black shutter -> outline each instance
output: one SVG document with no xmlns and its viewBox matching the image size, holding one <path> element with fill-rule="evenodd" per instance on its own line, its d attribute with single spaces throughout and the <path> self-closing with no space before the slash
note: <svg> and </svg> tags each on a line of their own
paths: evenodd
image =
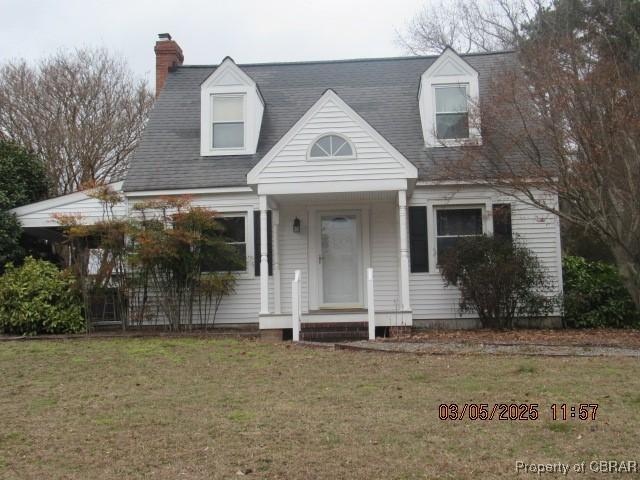
<svg viewBox="0 0 640 480">
<path fill-rule="evenodd" d="M 427 214 L 426 206 L 416 206 L 414 207 L 409 207 L 409 235 L 411 272 L 428 272 L 429 268 Z"/>
<path fill-rule="evenodd" d="M 254 253 L 255 275 L 260 277 L 261 242 L 260 241 L 261 232 L 260 224 L 260 211 L 256 210 L 254 212 Z M 273 275 L 272 271 L 272 213 L 269 209 L 267 212 L 267 220 L 268 230 L 267 234 L 268 240 L 268 249 L 267 253 L 268 259 L 268 272 L 269 276 Z"/>
<path fill-rule="evenodd" d="M 511 204 L 493 204 L 492 208 L 493 224 L 493 236 L 512 240 L 512 231 L 511 208 Z"/>
</svg>

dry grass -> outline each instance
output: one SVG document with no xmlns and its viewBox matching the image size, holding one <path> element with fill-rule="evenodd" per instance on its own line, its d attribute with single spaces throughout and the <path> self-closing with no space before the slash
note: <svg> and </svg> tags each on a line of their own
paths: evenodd
<svg viewBox="0 0 640 480">
<path fill-rule="evenodd" d="M 634 359 L 465 356 L 414 356 L 319 350 L 232 340 L 172 339 L 121 339 L 107 340 L 0 343 L 0 409 L 0 478 L 155 478 L 239 478 L 238 471 L 247 472 L 247 478 L 317 479 L 432 478 L 512 478 L 516 459 L 531 462 L 578 462 L 596 459 L 640 459 L 640 362 Z M 535 402 L 542 406 L 538 421 L 439 421 L 439 403 Z M 596 422 L 551 422 L 549 406 L 555 402 L 600 404 Z"/>
<path fill-rule="evenodd" d="M 492 330 L 488 329 L 470 330 L 450 330 L 426 329 L 413 331 L 409 337 L 395 338 L 388 339 L 388 341 L 417 342 L 458 342 L 474 344 L 482 343 L 535 344 L 554 345 L 603 346 L 640 348 L 640 329 L 602 329 L 555 329 L 551 330 L 541 329 Z"/>
</svg>

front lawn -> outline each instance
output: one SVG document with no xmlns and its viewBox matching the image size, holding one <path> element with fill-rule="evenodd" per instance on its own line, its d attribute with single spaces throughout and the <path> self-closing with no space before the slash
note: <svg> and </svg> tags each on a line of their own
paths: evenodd
<svg viewBox="0 0 640 480">
<path fill-rule="evenodd" d="M 516 461 L 576 463 L 594 460 L 640 460 L 640 361 L 628 358 L 567 358 L 470 356 L 416 356 L 307 349 L 284 344 L 271 345 L 247 341 L 182 338 L 7 342 L 0 343 L 0 478 L 110 478 L 203 478 L 361 479 L 396 478 L 514 478 Z M 539 420 L 499 421 L 443 421 L 438 418 L 440 403 L 540 403 Z M 550 407 L 552 403 L 599 404 L 596 421 L 552 421 Z M 532 474 L 519 478 L 539 478 Z"/>
</svg>

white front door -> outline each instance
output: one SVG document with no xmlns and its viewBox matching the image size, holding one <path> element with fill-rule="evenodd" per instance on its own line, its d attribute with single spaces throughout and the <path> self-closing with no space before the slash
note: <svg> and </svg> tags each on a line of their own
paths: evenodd
<svg viewBox="0 0 640 480">
<path fill-rule="evenodd" d="M 326 308 L 351 307 L 359 307 L 363 306 L 362 291 L 362 241 L 360 217 L 359 212 L 337 213 L 319 213 L 320 233 L 321 237 L 320 242 L 321 246 L 319 259 L 318 280 L 321 306 Z"/>
</svg>

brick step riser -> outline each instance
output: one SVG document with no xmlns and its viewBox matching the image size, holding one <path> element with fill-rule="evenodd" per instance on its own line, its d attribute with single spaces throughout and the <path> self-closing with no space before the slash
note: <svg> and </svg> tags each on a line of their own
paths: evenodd
<svg viewBox="0 0 640 480">
<path fill-rule="evenodd" d="M 311 333 L 309 334 L 318 333 L 331 332 L 339 334 L 358 334 L 367 335 L 368 331 L 359 329 L 357 330 L 346 330 L 326 329 L 305 329 L 300 331 L 303 333 Z"/>
<path fill-rule="evenodd" d="M 314 341 L 344 341 L 361 340 L 365 340 L 368 338 L 367 334 L 358 334 L 346 335 L 341 332 L 316 332 L 312 334 L 301 334 L 301 340 Z"/>
<path fill-rule="evenodd" d="M 345 328 L 353 329 L 353 328 L 365 330 L 369 327 L 367 322 L 335 322 L 337 323 L 329 322 L 325 323 L 313 322 L 302 322 L 302 329 L 337 329 L 337 330 Z"/>
<path fill-rule="evenodd" d="M 324 331 L 345 332 L 368 332 L 368 327 L 349 325 L 337 325 L 325 326 L 307 325 L 303 325 L 301 329 L 302 332 Z"/>
</svg>

